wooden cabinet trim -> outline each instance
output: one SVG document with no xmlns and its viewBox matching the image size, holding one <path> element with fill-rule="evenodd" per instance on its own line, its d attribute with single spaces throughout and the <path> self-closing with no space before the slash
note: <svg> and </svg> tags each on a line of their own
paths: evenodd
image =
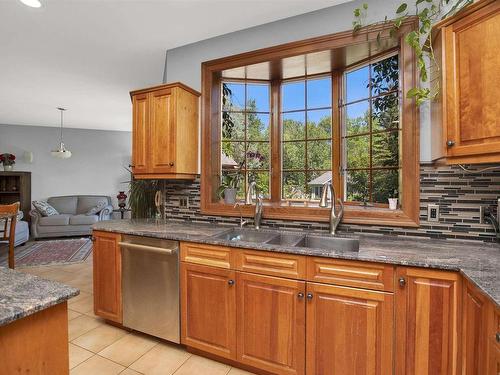
<svg viewBox="0 0 500 375">
<path fill-rule="evenodd" d="M 186 242 L 181 242 L 180 247 L 180 257 L 181 261 L 203 265 L 229 269 L 234 269 L 234 255 L 232 250 L 228 247 L 217 246 Z"/>
<path fill-rule="evenodd" d="M 386 291 L 394 291 L 394 266 L 370 262 L 356 261 L 349 261 L 316 257 L 308 257 L 307 262 L 307 280 L 309 281 L 368 289 Z"/>
<path fill-rule="evenodd" d="M 235 260 L 237 270 L 242 271 L 267 275 L 274 276 L 279 276 L 287 278 L 301 279 L 305 279 L 306 273 L 306 257 L 292 254 L 277 253 L 254 250 L 250 250 L 234 249 L 236 262 Z"/>
</svg>

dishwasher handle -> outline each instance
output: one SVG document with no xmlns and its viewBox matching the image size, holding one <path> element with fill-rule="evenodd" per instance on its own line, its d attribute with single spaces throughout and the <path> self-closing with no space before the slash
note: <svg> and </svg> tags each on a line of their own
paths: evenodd
<svg viewBox="0 0 500 375">
<path fill-rule="evenodd" d="M 176 254 L 176 252 L 177 248 L 171 249 L 173 248 L 167 248 L 151 246 L 126 242 L 118 242 L 119 246 L 121 247 L 139 250 L 147 251 L 161 254 L 165 254 L 169 255 Z"/>
</svg>

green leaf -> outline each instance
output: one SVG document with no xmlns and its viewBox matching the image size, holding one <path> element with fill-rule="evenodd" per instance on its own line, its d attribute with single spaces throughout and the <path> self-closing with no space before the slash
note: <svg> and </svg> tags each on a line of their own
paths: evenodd
<svg viewBox="0 0 500 375">
<path fill-rule="evenodd" d="M 418 5 L 427 0 L 417 0 L 416 3 L 416 5 Z"/>
<path fill-rule="evenodd" d="M 368 4 L 367 3 L 363 3 L 362 7 L 363 7 L 364 10 L 367 10 L 368 8 Z"/>
<path fill-rule="evenodd" d="M 354 9 L 354 13 L 353 11 L 355 17 L 359 17 L 361 13 L 361 10 L 358 8 Z"/>
<path fill-rule="evenodd" d="M 397 8 L 396 13 L 399 14 L 405 12 L 407 8 L 407 3 L 403 3 Z"/>
</svg>

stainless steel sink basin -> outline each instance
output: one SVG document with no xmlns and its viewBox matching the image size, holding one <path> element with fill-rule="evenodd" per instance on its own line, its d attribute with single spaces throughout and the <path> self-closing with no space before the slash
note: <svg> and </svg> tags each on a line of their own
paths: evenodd
<svg viewBox="0 0 500 375">
<path fill-rule="evenodd" d="M 294 246 L 301 247 L 322 249 L 333 250 L 341 252 L 355 252 L 359 251 L 359 240 L 353 238 L 331 237 L 326 237 L 307 235 Z"/>
<path fill-rule="evenodd" d="M 221 239 L 227 241 L 239 241 L 257 243 L 266 243 L 276 237 L 279 237 L 279 234 L 274 232 L 260 231 L 248 229 L 234 228 L 230 230 L 214 236 L 214 238 Z"/>
<path fill-rule="evenodd" d="M 292 233 L 279 233 L 277 236 L 267 242 L 268 244 L 275 245 L 291 246 L 295 246 L 301 241 L 304 239 L 305 235 L 298 234 Z"/>
</svg>

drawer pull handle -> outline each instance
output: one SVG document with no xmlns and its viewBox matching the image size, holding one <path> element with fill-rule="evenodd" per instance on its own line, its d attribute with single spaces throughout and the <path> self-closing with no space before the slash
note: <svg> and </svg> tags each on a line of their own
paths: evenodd
<svg viewBox="0 0 500 375">
<path fill-rule="evenodd" d="M 312 300 L 313 298 L 313 293 L 307 293 L 307 299 Z"/>
<path fill-rule="evenodd" d="M 235 281 L 231 279 L 229 281 L 228 279 L 228 284 L 229 286 L 233 286 L 235 283 Z"/>
<path fill-rule="evenodd" d="M 400 287 L 405 287 L 406 283 L 406 281 L 404 277 L 400 277 L 402 278 L 399 278 L 399 283 Z"/>
</svg>

